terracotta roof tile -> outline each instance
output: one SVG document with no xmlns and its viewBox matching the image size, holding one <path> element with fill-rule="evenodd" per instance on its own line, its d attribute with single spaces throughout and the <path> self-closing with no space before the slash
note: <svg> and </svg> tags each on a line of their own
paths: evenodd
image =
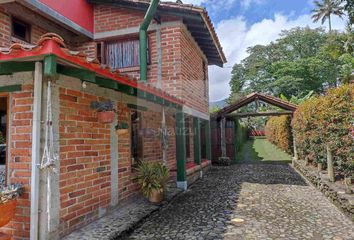
<svg viewBox="0 0 354 240">
<path fill-rule="evenodd" d="M 180 105 L 184 104 L 182 100 L 171 95 L 155 87 L 148 83 L 138 82 L 137 79 L 122 75 L 119 71 L 110 69 L 108 66 L 99 64 L 101 63 L 95 58 L 89 58 L 83 52 L 67 50 L 64 40 L 59 35 L 52 33 L 47 33 L 40 38 L 37 45 L 25 45 L 17 43 L 11 45 L 10 48 L 4 49 L 5 48 L 0 49 L 0 62 L 11 61 L 20 61 L 25 58 L 42 56 L 50 54 L 56 55 L 59 58 L 76 65 L 94 72 L 98 75 L 138 89 L 144 91 L 148 92 L 176 104 Z"/>
</svg>

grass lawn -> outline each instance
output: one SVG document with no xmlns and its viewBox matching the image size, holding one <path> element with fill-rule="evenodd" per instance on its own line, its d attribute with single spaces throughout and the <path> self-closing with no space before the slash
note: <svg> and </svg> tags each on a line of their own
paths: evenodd
<svg viewBox="0 0 354 240">
<path fill-rule="evenodd" d="M 254 138 L 256 139 L 251 139 L 246 142 L 243 147 L 239 155 L 239 162 L 250 162 L 254 163 L 258 162 L 267 163 L 291 163 L 291 156 L 278 148 L 274 145 L 264 138 Z"/>
</svg>

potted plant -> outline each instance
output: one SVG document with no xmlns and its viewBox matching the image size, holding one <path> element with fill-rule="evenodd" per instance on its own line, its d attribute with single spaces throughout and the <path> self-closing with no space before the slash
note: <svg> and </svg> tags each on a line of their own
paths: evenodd
<svg viewBox="0 0 354 240">
<path fill-rule="evenodd" d="M 121 136 L 129 132 L 129 127 L 128 123 L 124 122 L 121 122 L 117 124 L 116 127 L 115 127 L 119 137 L 120 136 Z"/>
<path fill-rule="evenodd" d="M 155 203 L 160 203 L 163 199 L 165 191 L 169 178 L 169 172 L 168 168 L 161 163 L 154 163 L 140 162 L 138 169 L 138 174 L 135 178 L 137 181 L 140 188 L 144 196 L 148 198 L 150 202 Z"/>
<path fill-rule="evenodd" d="M 20 184 L 15 184 L 9 186 L 0 188 L 0 228 L 5 225 L 9 223 L 14 216 L 17 203 L 17 197 L 21 195 L 22 194 L 24 189 L 22 185 Z"/>
<path fill-rule="evenodd" d="M 106 100 L 108 101 L 100 101 L 102 102 L 97 101 L 91 102 L 91 108 L 97 111 L 98 122 L 106 124 L 111 123 L 114 121 L 116 109 L 115 111 L 113 103 L 111 100 Z"/>
</svg>

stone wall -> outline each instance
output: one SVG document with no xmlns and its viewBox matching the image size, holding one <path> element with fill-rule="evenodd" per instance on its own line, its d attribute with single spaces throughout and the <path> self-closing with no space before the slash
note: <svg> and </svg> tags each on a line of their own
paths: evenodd
<svg viewBox="0 0 354 240">
<path fill-rule="evenodd" d="M 302 163 L 296 160 L 295 164 L 295 168 L 308 180 L 328 198 L 332 202 L 346 215 L 354 221 L 354 194 L 346 194 L 343 189 L 339 189 L 335 184 L 330 182 L 320 175 L 314 170 L 310 169 Z"/>
</svg>

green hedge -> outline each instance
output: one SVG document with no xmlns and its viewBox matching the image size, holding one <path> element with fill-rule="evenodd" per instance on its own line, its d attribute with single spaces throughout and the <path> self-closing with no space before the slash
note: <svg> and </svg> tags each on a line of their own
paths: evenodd
<svg viewBox="0 0 354 240">
<path fill-rule="evenodd" d="M 235 156 L 236 160 L 238 160 L 240 156 L 240 152 L 241 152 L 243 146 L 247 140 L 248 138 L 248 128 L 246 124 L 242 123 L 237 119 L 235 119 Z"/>
<path fill-rule="evenodd" d="M 289 116 L 277 116 L 273 117 L 270 117 L 267 122 L 265 128 L 265 134 L 267 139 L 274 144 L 284 151 L 290 154 L 291 154 L 293 149 L 292 144 L 293 142 L 291 128 L 291 117 Z"/>
<path fill-rule="evenodd" d="M 354 92 L 354 84 L 347 85 L 337 88 L 329 90 L 326 95 L 312 98 L 300 105 L 294 115 L 292 125 L 295 132 L 296 144 L 299 158 L 313 163 L 318 162 L 326 163 L 326 145 L 328 145 L 332 151 L 336 169 L 336 174 L 342 176 L 349 176 L 354 174 L 354 138 L 353 134 Z"/>
</svg>

